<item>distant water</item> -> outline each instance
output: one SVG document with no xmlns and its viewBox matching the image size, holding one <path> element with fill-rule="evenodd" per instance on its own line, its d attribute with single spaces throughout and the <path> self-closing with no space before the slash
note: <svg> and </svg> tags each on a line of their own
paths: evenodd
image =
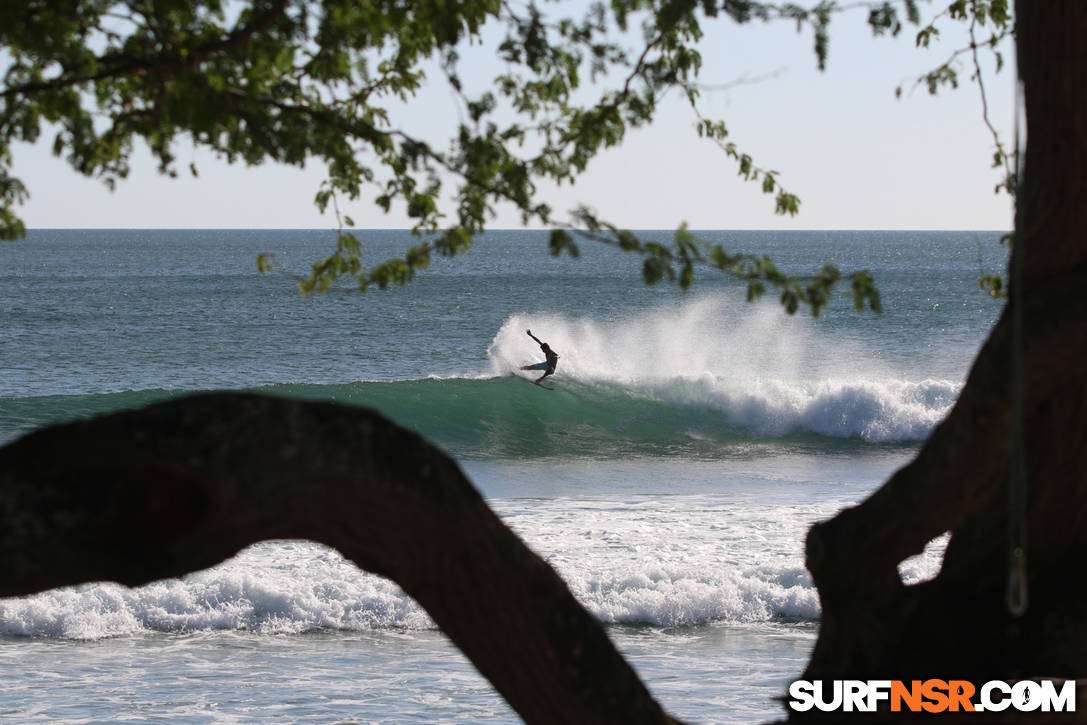
<svg viewBox="0 0 1087 725">
<path fill-rule="evenodd" d="M 328 231 L 35 231 L 20 243 L 0 245 L 0 444 L 46 424 L 132 407 L 198 390 L 229 388 L 370 406 L 427 436 L 456 457 L 499 514 L 560 572 L 580 601 L 600 619 L 670 713 L 698 722 L 758 722 L 781 715 L 775 698 L 802 669 L 815 636 L 820 607 L 801 555 L 806 527 L 867 495 L 908 458 L 953 404 L 973 356 L 1001 308 L 977 290 L 977 277 L 1004 265 L 998 232 L 705 232 L 705 237 L 735 249 L 769 254 L 787 271 L 810 274 L 825 262 L 875 273 L 886 314 L 855 313 L 840 299 L 819 318 L 785 315 L 773 299 L 746 305 L 742 285 L 706 270 L 690 293 L 640 283 L 638 259 L 585 243 L 580 260 L 549 258 L 545 232 L 491 232 L 465 258 L 439 259 L 404 290 L 301 298 L 289 277 L 256 274 L 255 254 L 269 250 L 300 271 L 333 243 Z M 106 582 L 0 601 L 0 722 L 294 722 L 515 721 L 516 717 L 411 600 L 390 582 L 360 571 L 333 550 L 308 542 L 263 542 L 210 570 L 129 590 Z M 549 392 L 510 373 L 542 358 L 526 327 L 562 356 Z M 369 264 L 382 260 L 411 244 L 406 232 L 361 232 Z M 937 572 L 943 541 L 899 567 L 908 582 Z"/>
</svg>

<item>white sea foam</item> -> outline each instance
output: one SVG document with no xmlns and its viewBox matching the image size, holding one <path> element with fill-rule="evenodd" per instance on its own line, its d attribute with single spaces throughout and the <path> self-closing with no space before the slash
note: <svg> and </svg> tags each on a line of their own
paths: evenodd
<svg viewBox="0 0 1087 725">
<path fill-rule="evenodd" d="M 314 630 L 431 629 L 434 625 L 421 607 L 391 582 L 358 570 L 347 581 L 327 582 L 308 575 L 295 579 L 273 575 L 249 561 L 249 573 L 214 570 L 205 576 L 165 581 L 133 589 L 107 583 L 60 589 L 29 597 L 0 601 L 0 634 L 42 636 L 81 640 L 93 640 L 148 631 L 181 633 L 208 630 L 254 631 L 263 634 L 291 634 Z M 589 562 L 559 566 L 575 595 L 600 621 L 668 627 L 695 625 L 717 621 L 750 622 L 786 619 L 810 620 L 818 616 L 817 598 L 802 568 L 759 568 L 735 571 L 660 563 L 651 559 L 617 570 L 598 570 Z M 266 550 L 255 554 L 256 558 L 280 555 Z M 242 562 L 253 557 L 252 553 L 241 556 Z"/>
<path fill-rule="evenodd" d="M 185 632 L 208 630 L 238 630 L 274 634 L 288 634 L 324 628 L 350 630 L 432 628 L 429 617 L 394 584 L 387 580 L 364 573 L 332 549 L 307 542 L 267 542 L 253 546 L 217 567 L 179 579 L 167 580 L 132 589 L 109 583 L 59 589 L 28 597 L 0 601 L 0 633 L 12 635 L 39 635 L 73 639 L 99 639 L 142 631 Z"/>
<path fill-rule="evenodd" d="M 712 622 L 757 622 L 781 619 L 811 620 L 819 616 L 818 597 L 803 566 L 802 545 L 806 526 L 822 515 L 829 515 L 836 506 L 763 505 L 747 500 L 730 502 L 713 496 L 650 497 L 627 504 L 603 501 L 559 501 L 532 511 L 532 516 L 507 516 L 507 520 L 559 571 L 580 601 L 603 622 L 670 627 L 696 625 Z"/>
<path fill-rule="evenodd" d="M 523 331 L 531 327 L 560 354 L 560 375 L 586 384 L 613 386 L 669 404 L 719 411 L 728 424 L 763 436 L 803 432 L 877 442 L 924 439 L 951 408 L 961 386 L 947 380 L 905 378 L 856 342 L 836 339 L 833 334 L 815 334 L 816 323 L 809 318 L 787 316 L 777 307 L 768 305 L 740 306 L 724 296 L 706 296 L 688 301 L 678 308 L 660 308 L 647 314 L 607 321 L 524 314 L 507 318 L 488 349 L 492 374 L 503 375 L 541 356 L 534 342 Z"/>
<path fill-rule="evenodd" d="M 824 496 L 818 501 L 792 501 L 790 497 L 732 494 L 697 494 L 594 498 L 506 498 L 490 502 L 502 518 L 562 575 L 576 598 L 601 622 L 671 628 L 723 622 L 815 621 L 819 615 L 818 597 L 803 563 L 803 543 L 808 527 L 853 501 Z M 273 635 L 324 629 L 357 631 L 433 629 L 434 624 L 422 608 L 392 582 L 362 571 L 331 549 L 312 542 L 282 541 L 257 544 L 212 569 L 131 589 L 108 583 L 61 589 L 23 598 L 0 600 L 0 634 L 91 640 L 143 632 L 245 631 Z M 901 566 L 904 581 L 919 581 L 937 572 L 946 536 Z"/>
<path fill-rule="evenodd" d="M 756 504 L 748 500 L 730 502 L 713 496 L 665 496 L 633 502 L 519 499 L 494 502 L 499 512 L 557 570 L 587 609 L 604 623 L 678 627 L 718 622 L 744 623 L 818 618 L 818 597 L 803 566 L 802 543 L 808 524 L 837 510 L 836 502 L 813 506 Z M 310 542 L 265 542 L 214 568 L 185 577 L 131 589 L 107 583 L 55 590 L 28 597 L 0 600 L 0 634 L 91 640 L 149 631 L 180 632 L 231 630 L 271 634 L 289 634 L 320 629 L 355 630 L 432 629 L 433 623 L 422 608 L 390 581 L 362 572 L 334 551 Z M 920 576 L 938 564 L 914 561 L 910 571 Z"/>
</svg>

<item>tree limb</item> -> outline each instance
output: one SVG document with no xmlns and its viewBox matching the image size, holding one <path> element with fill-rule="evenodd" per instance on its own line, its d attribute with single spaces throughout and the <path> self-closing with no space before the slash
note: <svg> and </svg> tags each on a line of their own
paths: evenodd
<svg viewBox="0 0 1087 725">
<path fill-rule="evenodd" d="M 274 4 L 254 18 L 248 25 L 235 29 L 223 38 L 196 47 L 183 56 L 177 49 L 152 56 L 138 56 L 126 53 L 108 53 L 97 59 L 98 64 L 108 66 L 102 70 L 95 73 L 70 75 L 62 75 L 49 80 L 24 84 L 0 90 L 0 98 L 64 89 L 108 79 L 168 68 L 194 68 L 210 56 L 231 50 L 245 44 L 255 35 L 268 29 L 275 20 L 286 11 L 287 0 L 275 0 Z"/>
<path fill-rule="evenodd" d="M 251 543 L 268 539 L 303 538 L 330 544 L 363 568 L 392 579 L 414 598 L 526 721 L 543 723 L 672 722 L 609 640 L 602 626 L 578 603 L 558 575 L 497 518 L 452 459 L 420 437 L 363 408 L 244 394 L 212 393 L 40 430 L 0 449 L 0 596 L 25 595 L 48 588 L 104 579 L 135 585 L 212 566 Z"/>
</svg>

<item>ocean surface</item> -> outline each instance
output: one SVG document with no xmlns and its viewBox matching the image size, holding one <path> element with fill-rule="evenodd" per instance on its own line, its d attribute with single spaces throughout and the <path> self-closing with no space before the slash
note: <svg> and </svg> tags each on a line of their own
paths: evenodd
<svg viewBox="0 0 1087 725">
<path fill-rule="evenodd" d="M 884 314 L 856 313 L 843 296 L 819 317 L 784 314 L 773 295 L 749 305 L 742 284 L 705 269 L 690 291 L 642 284 L 639 259 L 586 241 L 579 259 L 549 257 L 546 232 L 489 231 L 464 258 L 438 259 L 405 288 L 302 298 L 290 276 L 256 273 L 255 255 L 271 251 L 298 272 L 332 249 L 331 231 L 33 231 L 19 243 L 0 243 L 0 445 L 43 426 L 209 389 L 238 389 L 371 406 L 436 442 L 457 460 L 500 516 L 558 571 L 672 714 L 692 722 L 753 724 L 783 716 L 778 698 L 802 670 L 817 633 L 820 603 L 803 564 L 803 538 L 810 524 L 862 499 L 909 459 L 950 408 L 1000 305 L 978 290 L 977 277 L 1005 265 L 998 232 L 702 232 L 733 250 L 769 254 L 786 272 L 813 273 L 825 262 L 872 271 L 883 296 Z M 324 723 L 339 722 L 517 722 L 517 717 L 413 601 L 388 581 L 361 571 L 333 550 L 309 541 L 260 542 L 211 569 L 133 589 L 100 582 L 0 601 L 0 722 Z M 561 359 L 546 391 L 511 373 L 543 358 L 526 328 L 551 345 Z M 368 264 L 383 261 L 412 243 L 407 231 L 359 232 Z M 924 554 L 899 565 L 905 581 L 934 576 L 945 541 L 935 540 Z"/>
</svg>

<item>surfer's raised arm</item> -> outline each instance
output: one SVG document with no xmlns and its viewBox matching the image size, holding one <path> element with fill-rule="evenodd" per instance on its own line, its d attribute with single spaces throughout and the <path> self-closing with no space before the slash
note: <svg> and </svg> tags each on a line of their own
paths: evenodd
<svg viewBox="0 0 1087 725">
<path fill-rule="evenodd" d="M 526 329 L 526 333 L 541 346 L 544 344 L 528 329 Z"/>
</svg>

